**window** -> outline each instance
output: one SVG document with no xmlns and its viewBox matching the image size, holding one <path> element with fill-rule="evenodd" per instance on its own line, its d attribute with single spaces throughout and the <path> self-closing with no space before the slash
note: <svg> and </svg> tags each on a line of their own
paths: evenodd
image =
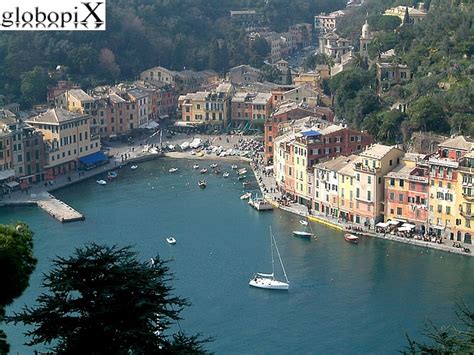
<svg viewBox="0 0 474 355">
<path fill-rule="evenodd" d="M 402 209 L 401 207 L 397 207 L 397 215 L 400 216 L 403 214 Z"/>
<path fill-rule="evenodd" d="M 389 197 L 390 195 L 390 200 L 393 201 L 394 201 L 395 197 L 394 198 L 394 193 L 392 192 L 391 191 Z"/>
<path fill-rule="evenodd" d="M 403 203 L 404 199 L 404 195 L 403 194 L 399 194 L 399 202 L 402 203 Z"/>
<path fill-rule="evenodd" d="M 437 211 L 438 213 L 442 213 L 442 206 L 440 205 L 437 206 Z"/>
<path fill-rule="evenodd" d="M 370 201 L 371 201 L 371 191 L 367 191 L 367 200 Z"/>
<path fill-rule="evenodd" d="M 369 176 L 368 177 L 368 184 L 371 184 L 371 178 L 373 177 Z"/>
<path fill-rule="evenodd" d="M 448 206 L 446 208 L 446 214 L 449 215 L 451 214 L 451 208 L 452 207 Z"/>
<path fill-rule="evenodd" d="M 404 187 L 404 180 L 400 179 L 399 181 L 399 185 L 400 187 Z"/>
</svg>

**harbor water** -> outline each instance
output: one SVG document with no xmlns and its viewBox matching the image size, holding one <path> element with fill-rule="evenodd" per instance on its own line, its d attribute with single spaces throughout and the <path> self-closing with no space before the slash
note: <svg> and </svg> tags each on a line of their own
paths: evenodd
<svg viewBox="0 0 474 355">
<path fill-rule="evenodd" d="M 424 322 L 431 320 L 437 324 L 446 324 L 455 321 L 455 302 L 462 300 L 474 306 L 474 258 L 465 257 L 383 240 L 364 238 L 356 245 L 344 242 L 343 233 L 315 224 L 311 225 L 318 239 L 308 240 L 292 237 L 292 231 L 302 227 L 297 216 L 282 211 L 258 212 L 239 199 L 244 190 L 234 171 L 229 178 L 207 174 L 207 189 L 199 189 L 196 182 L 203 177 L 191 167 L 196 161 L 163 159 L 141 164 L 137 170 L 123 169 L 119 171 L 119 178 L 102 187 L 92 179 L 53 193 L 87 217 L 84 222 L 61 224 L 36 207 L 0 208 L 0 224 L 23 220 L 35 231 L 34 244 L 38 265 L 31 279 L 30 286 L 7 312 L 17 311 L 27 304 L 32 305 L 42 290 L 40 286 L 42 274 L 48 272 L 53 257 L 70 255 L 75 248 L 91 241 L 122 246 L 133 244 L 144 261 L 157 254 L 172 261 L 170 267 L 174 274 L 175 292 L 193 303 L 182 314 L 181 327 L 188 333 L 201 333 L 216 339 L 206 347 L 217 353 L 275 354 L 284 353 L 396 353 L 406 346 L 406 333 L 420 338 Z M 272 227 L 290 282 L 290 291 L 271 291 L 248 287 L 249 278 L 256 272 L 271 272 L 269 225 Z M 28 354 L 34 351 L 25 345 L 24 327 L 7 325 L 6 329 L 13 353 Z M 165 238 L 171 235 L 177 240 L 176 246 L 167 244 Z M 223 171 L 231 171 L 229 162 L 222 166 Z M 180 169 L 172 175 L 168 171 L 172 166 Z M 198 161 L 200 165 L 209 167 L 210 162 Z M 283 277 L 277 266 L 277 276 Z"/>
</svg>

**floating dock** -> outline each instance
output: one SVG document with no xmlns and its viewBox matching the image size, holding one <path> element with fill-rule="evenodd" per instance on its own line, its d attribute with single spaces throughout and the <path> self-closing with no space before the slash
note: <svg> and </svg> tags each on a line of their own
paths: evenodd
<svg viewBox="0 0 474 355">
<path fill-rule="evenodd" d="M 63 223 L 68 223 L 77 221 L 81 221 L 85 220 L 85 216 L 74 209 L 65 203 L 57 199 L 53 196 L 49 194 L 49 198 L 42 200 L 37 201 L 37 205 L 46 212 L 57 220 Z"/>
</svg>

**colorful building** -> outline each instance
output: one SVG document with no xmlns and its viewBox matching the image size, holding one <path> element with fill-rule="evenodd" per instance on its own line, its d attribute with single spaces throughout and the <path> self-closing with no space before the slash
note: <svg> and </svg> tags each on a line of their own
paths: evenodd
<svg viewBox="0 0 474 355">
<path fill-rule="evenodd" d="M 101 147 L 99 138 L 91 136 L 90 116 L 86 114 L 77 113 L 58 108 L 54 108 L 47 111 L 26 121 L 26 123 L 32 126 L 38 131 L 42 133 L 45 144 L 45 162 L 44 171 L 46 180 L 51 180 L 59 175 L 74 171 L 79 167 L 79 159 L 100 152 Z"/>
<path fill-rule="evenodd" d="M 384 177 L 399 165 L 404 153 L 404 151 L 394 146 L 389 146 L 378 144 L 374 144 L 368 148 L 359 155 L 360 159 L 354 163 L 355 181 L 354 180 L 355 196 L 354 222 L 364 226 L 374 228 L 376 223 L 383 220 L 385 196 Z"/>
<path fill-rule="evenodd" d="M 456 235 L 455 237 L 457 241 L 461 241 L 467 244 L 472 244 L 473 240 L 472 240 L 474 229 L 474 224 L 473 220 L 474 216 L 474 152 L 469 152 L 460 160 L 459 169 L 459 179 L 456 190 L 456 194 L 458 201 L 458 215 L 456 221 Z"/>
<path fill-rule="evenodd" d="M 429 184 L 429 171 L 427 161 L 424 155 L 412 154 L 407 153 L 402 159 L 400 164 L 393 170 L 385 176 L 385 221 L 393 220 L 397 220 L 405 223 L 409 223 L 416 226 L 417 230 L 426 231 L 428 222 Z"/>
</svg>

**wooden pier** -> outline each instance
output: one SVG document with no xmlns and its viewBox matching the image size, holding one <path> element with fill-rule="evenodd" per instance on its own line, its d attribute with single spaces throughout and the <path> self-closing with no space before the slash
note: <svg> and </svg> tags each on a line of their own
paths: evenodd
<svg viewBox="0 0 474 355">
<path fill-rule="evenodd" d="M 37 205 L 46 212 L 53 217 L 62 223 L 66 223 L 85 220 L 85 216 L 80 213 L 65 203 L 57 199 L 53 196 L 49 194 L 49 198 L 37 201 Z"/>
</svg>

